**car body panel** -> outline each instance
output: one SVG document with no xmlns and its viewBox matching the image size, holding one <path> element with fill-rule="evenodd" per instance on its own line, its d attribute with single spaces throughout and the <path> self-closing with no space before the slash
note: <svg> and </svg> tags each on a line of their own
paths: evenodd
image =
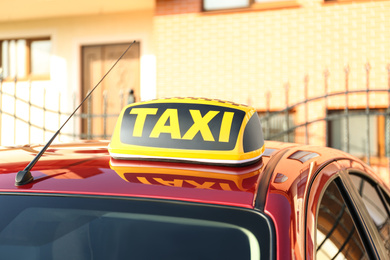
<svg viewBox="0 0 390 260">
<path fill-rule="evenodd" d="M 0 166 L 1 170 L 0 175 L 1 180 L 0 185 L 0 192 L 23 192 L 46 193 L 59 193 L 93 195 L 142 197 L 151 198 L 169 199 L 227 205 L 237 206 L 251 208 L 253 203 L 254 191 L 249 191 L 245 192 L 232 190 L 198 189 L 171 187 L 159 185 L 148 185 L 137 183 L 133 183 L 123 180 L 109 165 L 110 157 L 107 151 L 107 142 L 99 142 L 95 143 L 77 143 L 63 147 L 61 146 L 54 146 L 48 150 L 34 168 L 32 172 L 34 181 L 28 184 L 15 187 L 15 177 L 16 173 L 25 167 L 37 152 L 38 147 L 26 147 L 10 149 L 4 149 L 0 151 L 1 156 Z M 197 165 L 198 169 L 204 166 Z"/>
<path fill-rule="evenodd" d="M 15 174 L 24 168 L 34 157 L 42 146 L 27 146 L 15 148 L 4 148 L 0 150 L 0 193 L 72 195 L 105 196 L 158 199 L 235 207 L 265 212 L 268 217 L 273 220 L 275 231 L 276 259 L 315 259 L 315 235 L 318 201 L 326 184 L 333 178 L 343 175 L 344 180 L 349 171 L 359 171 L 368 174 L 377 182 L 386 187 L 379 177 L 367 166 L 359 160 L 346 153 L 329 148 L 268 141 L 261 161 L 251 166 L 238 167 L 216 166 L 170 162 L 142 161 L 120 161 L 112 159 L 107 150 L 108 141 L 98 141 L 94 142 L 83 142 L 64 145 L 52 145 L 32 170 L 33 181 L 27 185 L 15 186 Z M 372 223 L 362 223 L 366 225 L 366 231 L 372 232 Z M 374 244 L 378 242 L 375 236 L 367 238 Z M 368 215 L 363 209 L 361 215 Z M 379 252 L 379 256 L 384 254 Z"/>
</svg>

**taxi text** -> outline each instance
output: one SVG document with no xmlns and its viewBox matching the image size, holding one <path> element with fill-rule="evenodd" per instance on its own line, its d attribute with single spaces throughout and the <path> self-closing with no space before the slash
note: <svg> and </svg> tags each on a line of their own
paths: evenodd
<svg viewBox="0 0 390 260">
<path fill-rule="evenodd" d="M 161 133 L 165 133 L 170 134 L 171 139 L 193 140 L 199 131 L 204 141 L 216 141 L 210 129 L 209 124 L 212 119 L 222 111 L 216 111 L 210 110 L 202 117 L 200 110 L 193 109 L 189 109 L 189 112 L 192 118 L 193 123 L 185 133 L 181 136 L 180 127 L 180 122 L 178 113 L 178 109 L 167 108 L 158 119 L 150 133 L 149 138 L 159 138 Z M 148 116 L 154 116 L 158 113 L 158 108 L 133 108 L 130 112 L 130 114 L 136 115 L 133 132 L 133 137 L 143 137 L 143 133 L 145 122 Z M 225 111 L 223 114 L 222 120 L 220 128 L 218 142 L 229 142 L 230 132 L 234 115 L 234 112 L 229 112 Z"/>
</svg>

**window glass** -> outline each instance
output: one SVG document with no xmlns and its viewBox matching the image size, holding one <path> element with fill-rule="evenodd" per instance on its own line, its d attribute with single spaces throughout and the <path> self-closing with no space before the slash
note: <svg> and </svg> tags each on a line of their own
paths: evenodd
<svg viewBox="0 0 390 260">
<path fill-rule="evenodd" d="M 0 251 L 4 257 L 15 255 L 14 250 L 27 253 L 31 250 L 43 252 L 49 248 L 55 248 L 61 245 L 68 245 L 75 241 L 82 243 L 90 243 L 90 250 L 94 252 L 93 254 L 106 255 L 107 259 L 113 256 L 127 257 L 138 259 L 148 256 L 148 259 L 156 259 L 160 257 L 169 259 L 173 244 L 178 248 L 175 254 L 185 257 L 187 252 L 201 251 L 207 255 L 216 257 L 222 253 L 217 247 L 209 248 L 213 241 L 220 241 L 234 249 L 230 253 L 241 256 L 247 259 L 260 259 L 258 242 L 252 233 L 237 226 L 210 221 L 143 214 L 125 213 L 84 210 L 74 210 L 54 208 L 27 208 L 15 217 L 1 233 L 0 238 Z M 119 246 L 118 241 L 126 241 L 127 246 L 113 253 L 113 249 Z M 252 251 L 256 253 L 250 257 L 250 242 L 254 240 Z M 74 252 L 75 255 L 67 255 L 78 258 L 81 254 Z M 88 252 L 82 252 L 83 256 L 88 256 Z M 32 225 L 22 225 L 27 221 Z M 147 248 L 153 249 L 154 253 L 150 250 L 147 254 Z"/>
<path fill-rule="evenodd" d="M 28 76 L 32 75 L 45 76 L 49 76 L 50 72 L 51 40 L 47 39 L 38 40 L 32 39 L 11 39 L 9 40 L 0 40 L 0 77 L 3 79 L 13 79 L 16 77 L 20 79 L 26 78 Z"/>
<path fill-rule="evenodd" d="M 9 60 L 9 76 L 11 77 L 15 77 L 16 75 L 16 41 L 14 40 L 10 40 L 8 46 Z"/>
<path fill-rule="evenodd" d="M 295 125 L 294 120 L 294 113 L 288 113 L 288 116 L 284 113 L 270 112 L 269 114 L 264 112 L 259 112 L 258 114 L 260 118 L 264 131 L 264 138 L 270 140 L 290 142 L 295 142 L 295 133 L 296 132 L 292 131 L 287 134 L 284 132 L 288 129 L 292 129 Z"/>
<path fill-rule="evenodd" d="M 0 75 L 3 79 L 4 78 L 8 77 L 9 71 L 9 53 L 8 49 L 9 43 L 8 41 L 2 41 L 1 44 L 1 58 Z"/>
<path fill-rule="evenodd" d="M 252 4 L 269 4 L 282 3 L 287 4 L 285 3 L 290 1 L 286 0 L 203 0 L 203 10 L 207 11 L 224 10 L 238 8 L 246 8 L 251 7 Z"/>
<path fill-rule="evenodd" d="M 16 43 L 16 76 L 19 78 L 25 77 L 26 75 L 26 40 L 22 40 L 24 39 L 20 40 L 17 40 Z"/>
<path fill-rule="evenodd" d="M 369 148 L 370 150 L 370 154 L 377 157 L 379 153 L 378 148 L 378 115 L 370 115 L 369 123 L 370 131 L 370 147 L 366 147 L 368 143 L 366 127 L 367 117 L 364 110 L 350 110 L 348 116 L 348 121 L 346 120 L 344 111 L 329 111 L 329 114 L 333 119 L 329 121 L 328 128 L 329 138 L 329 142 L 328 146 L 348 152 L 356 156 L 361 157 L 365 157 Z M 347 134 L 349 139 L 349 146 L 348 148 L 346 140 Z M 360 131 L 353 131 L 356 129 L 360 129 Z M 363 126 L 362 128 L 362 122 L 364 122 Z"/>
<path fill-rule="evenodd" d="M 51 41 L 49 40 L 40 40 L 38 41 L 32 41 L 31 46 L 31 74 L 36 75 L 49 75 L 50 71 L 50 61 L 51 45 Z"/>
<path fill-rule="evenodd" d="M 274 2 L 278 2 L 285 1 L 287 0 L 254 0 L 254 2 L 259 3 L 263 3 Z"/>
<path fill-rule="evenodd" d="M 384 244 L 388 254 L 390 257 L 390 220 L 389 215 L 386 209 L 386 206 L 384 205 L 378 192 L 373 185 L 364 179 L 356 175 L 350 175 L 355 187 L 356 187 L 363 200 L 368 212 L 370 215 L 376 226 Z"/>
<path fill-rule="evenodd" d="M 386 157 L 390 157 L 390 127 L 387 126 L 390 126 L 390 105 L 387 109 L 387 111 L 388 115 L 385 118 L 385 132 L 384 130 L 385 138 L 381 140 L 384 140 L 385 142 L 385 152 L 384 156 Z"/>
<path fill-rule="evenodd" d="M 0 259 L 27 259 L 31 260 L 58 259 L 82 260 L 87 259 L 210 259 L 243 259 L 254 260 L 270 258 L 271 242 L 271 231 L 266 219 L 261 213 L 248 212 L 229 208 L 213 207 L 181 203 L 168 203 L 157 201 L 100 198 L 62 197 L 40 196 L 0 195 L 0 208 L 8 208 L 0 216 Z"/>
<path fill-rule="evenodd" d="M 204 0 L 203 3 L 203 9 L 207 11 L 218 10 L 228 9 L 237 8 L 249 7 L 250 0 L 223 0 L 225 1 L 217 0 Z"/>
<path fill-rule="evenodd" d="M 2 41 L 1 48 L 1 55 L 2 59 L 1 62 L 2 74 L 3 78 L 10 77 L 14 78 L 15 76 L 20 77 L 26 77 L 26 40 L 16 40 Z"/>
<path fill-rule="evenodd" d="M 317 259 L 368 259 L 364 247 L 347 206 L 340 193 L 334 181 L 326 189 L 320 203 L 317 221 L 317 232 L 316 236 L 317 244 Z"/>
</svg>

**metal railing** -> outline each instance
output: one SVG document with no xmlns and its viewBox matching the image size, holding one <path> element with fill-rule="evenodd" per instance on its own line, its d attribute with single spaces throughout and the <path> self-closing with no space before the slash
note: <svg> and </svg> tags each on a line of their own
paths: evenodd
<svg viewBox="0 0 390 260">
<path fill-rule="evenodd" d="M 26 127 L 22 135 L 29 137 L 24 139 L 28 143 L 45 142 L 57 131 L 65 119 L 69 117 L 78 104 L 76 94 L 72 94 L 72 105 L 68 105 L 66 111 L 62 108 L 61 103 L 62 98 L 60 92 L 48 94 L 46 88 L 40 88 L 40 103 L 34 102 L 31 94 L 33 91 L 32 81 L 24 82 L 24 92 L 28 92 L 27 97 L 20 97 L 17 90 L 19 87 L 17 77 L 12 81 L 3 82 L 0 77 L 0 146 L 4 145 L 1 138 L 7 138 L 8 143 L 18 144 L 18 137 L 16 133 L 18 128 L 17 125 L 24 124 Z M 103 113 L 99 114 L 93 113 L 92 108 L 93 99 L 92 96 L 87 100 L 82 109 L 79 110 L 68 123 L 71 126 L 62 131 L 58 136 L 58 140 L 65 136 L 68 140 L 91 139 L 109 139 L 111 134 L 107 130 L 107 120 L 110 118 L 117 118 L 120 111 L 116 113 L 108 113 L 108 96 L 107 91 L 103 91 L 102 107 Z M 103 125 L 101 133 L 97 134 L 93 133 L 92 128 L 92 122 L 97 119 L 103 119 Z M 125 98 L 128 98 L 124 90 L 118 93 L 122 108 L 126 105 Z M 9 136 L 4 137 L 4 128 L 13 129 L 13 134 Z M 37 138 L 37 136 L 32 136 L 32 130 L 39 130 L 41 136 Z M 47 107 L 48 100 L 55 104 L 55 109 Z M 13 123 L 5 125 L 4 120 L 6 118 Z M 23 107 L 23 113 L 17 113 L 18 108 Z M 38 110 L 39 112 L 32 116 L 32 110 Z M 81 123 L 86 125 L 82 131 Z M 7 85 L 7 90 L 3 90 L 5 85 Z M 56 120 L 50 120 L 47 118 L 56 118 Z M 33 122 L 40 121 L 40 124 Z M 13 137 L 13 141 L 8 139 Z"/>
<path fill-rule="evenodd" d="M 28 92 L 28 98 L 22 98 L 17 95 L 17 89 L 18 81 L 16 77 L 12 82 L 7 81 L 8 85 L 12 83 L 13 87 L 7 89 L 12 91 L 4 91 L 4 83 L 0 77 L 0 145 L 1 145 L 1 140 L 4 125 L 3 124 L 4 117 L 8 117 L 13 119 L 13 125 L 7 125 L 6 128 L 11 128 L 15 131 L 17 128 L 17 123 L 22 123 L 28 126 L 28 131 L 24 134 L 28 134 L 28 142 L 30 143 L 32 139 L 31 136 L 31 129 L 33 128 L 42 130 L 43 139 L 45 139 L 46 133 L 53 133 L 57 130 L 55 129 L 46 128 L 46 117 L 48 113 L 55 115 L 59 119 L 55 127 L 59 128 L 61 122 L 60 121 L 61 117 L 66 114 L 60 110 L 61 104 L 61 100 L 60 95 L 57 96 L 58 100 L 58 109 L 56 110 L 47 108 L 46 103 L 47 97 L 45 88 L 42 88 L 43 93 L 42 97 L 42 101 L 40 105 L 32 103 L 31 93 L 32 93 L 31 81 L 28 82 L 28 87 L 26 88 Z M 32 118 L 31 111 L 34 109 L 41 111 L 42 116 L 41 120 L 44 124 L 36 124 Z M 18 107 L 23 106 L 28 108 L 23 110 L 25 115 L 27 112 L 27 119 L 16 112 Z M 13 143 L 16 143 L 16 135 L 13 135 Z M 10 109 L 10 106 L 13 106 L 13 109 Z"/>
<path fill-rule="evenodd" d="M 350 141 L 351 131 L 349 122 L 351 118 L 358 115 L 366 117 L 366 122 L 362 124 L 366 133 L 366 160 L 370 165 L 371 151 L 370 152 L 371 142 L 370 116 L 383 116 L 385 120 L 384 132 L 385 144 L 385 151 L 383 156 L 389 161 L 390 155 L 390 109 L 389 105 L 381 110 L 373 109 L 369 98 L 370 94 L 377 93 L 381 95 L 387 95 L 388 104 L 390 104 L 390 63 L 387 67 L 388 79 L 387 86 L 377 89 L 370 89 L 370 67 L 368 62 L 365 67 L 366 71 L 366 88 L 359 90 L 349 90 L 349 76 L 350 70 L 348 66 L 345 67 L 345 90 L 329 93 L 328 86 L 329 70 L 324 71 L 324 94 L 314 97 L 308 97 L 309 77 L 304 77 L 304 91 L 303 100 L 293 104 L 289 104 L 290 86 L 288 82 L 285 86 L 285 108 L 274 112 L 270 105 L 270 93 L 266 93 L 266 110 L 259 113 L 263 127 L 265 139 L 294 142 L 298 131 L 304 135 L 303 143 L 311 144 L 311 133 L 308 127 L 321 122 L 325 122 L 326 132 L 329 128 L 329 124 L 338 120 L 343 120 L 344 127 L 343 146 L 346 152 L 350 152 Z M 17 79 L 15 78 L 12 91 L 3 91 L 4 82 L 0 79 L 0 129 L 4 129 L 2 118 L 5 116 L 12 119 L 13 125 L 6 125 L 16 131 L 18 123 L 26 124 L 27 128 L 28 142 L 34 142 L 32 135 L 32 129 L 37 129 L 41 131 L 43 142 L 47 139 L 46 134 L 56 132 L 64 118 L 70 115 L 72 109 L 66 112 L 61 109 L 61 94 L 48 97 L 43 88 L 42 105 L 33 104 L 31 98 L 31 81 L 27 88 L 28 98 L 23 99 L 17 95 Z M 120 111 L 116 113 L 107 113 L 107 92 L 103 92 L 103 114 L 92 114 L 92 99 L 88 99 L 83 111 L 77 113 L 71 121 L 71 126 L 60 134 L 58 138 L 65 137 L 72 139 L 109 139 L 111 134 L 107 132 L 107 120 L 118 116 Z M 354 94 L 366 94 L 365 108 L 357 113 L 350 110 L 349 97 Z M 309 104 L 323 100 L 325 112 L 324 116 L 309 120 Z M 332 110 L 328 106 L 329 100 L 334 97 L 345 97 L 345 108 L 341 113 L 328 113 Z M 103 120 L 103 130 L 101 134 L 94 134 L 92 130 L 92 121 L 98 118 Z M 41 110 L 41 120 L 42 124 L 35 124 L 31 113 L 32 109 Z M 48 98 L 58 100 L 57 109 L 49 108 L 45 105 Z M 294 112 L 299 108 L 303 113 L 304 120 L 300 122 L 294 120 Z M 27 116 L 20 116 L 17 112 L 17 105 L 24 105 Z M 126 105 L 124 90 L 119 93 L 122 106 Z M 53 115 L 57 120 L 50 120 L 50 126 L 47 126 L 47 115 Z M 324 144 L 329 145 L 328 134 L 324 134 Z M 80 120 L 87 126 L 81 133 Z M 73 95 L 73 107 L 76 107 L 76 95 Z M 14 143 L 16 143 L 17 134 L 14 134 Z M 0 146 L 2 138 L 2 131 L 0 131 Z M 5 106 L 15 106 L 7 110 Z M 3 103 L 7 98 L 8 104 Z"/>
<path fill-rule="evenodd" d="M 324 94 L 314 97 L 309 98 L 307 94 L 309 77 L 307 75 L 304 80 L 304 99 L 291 105 L 289 102 L 290 87 L 288 82 L 285 86 L 285 99 L 286 101 L 285 108 L 274 112 L 270 107 L 270 93 L 265 94 L 266 100 L 266 110 L 259 113 L 262 124 L 264 127 L 264 133 L 265 139 L 271 140 L 286 141 L 294 142 L 297 130 L 304 131 L 304 144 L 310 144 L 310 135 L 309 126 L 319 123 L 324 122 L 326 131 L 324 143 L 330 146 L 329 134 L 329 124 L 338 120 L 342 120 L 344 129 L 343 145 L 345 152 L 350 152 L 350 143 L 351 131 L 349 122 L 353 117 L 365 115 L 365 121 L 361 124 L 366 134 L 366 149 L 364 158 L 369 165 L 372 157 L 370 148 L 372 140 L 371 141 L 370 117 L 379 116 L 383 116 L 385 121 L 384 126 L 384 135 L 377 138 L 384 138 L 385 148 L 384 157 L 387 157 L 388 167 L 390 169 L 390 91 L 390 64 L 387 65 L 387 85 L 382 88 L 370 89 L 370 66 L 368 62 L 365 66 L 366 76 L 365 89 L 357 90 L 350 90 L 349 85 L 349 75 L 350 71 L 349 66 L 345 67 L 345 90 L 329 93 L 328 88 L 328 84 L 329 70 L 324 70 Z M 325 116 L 312 119 L 308 117 L 310 103 L 318 102 L 323 100 Z M 380 109 L 372 109 L 374 104 L 370 104 L 370 95 L 375 93 L 387 96 L 387 107 Z M 354 110 L 350 108 L 349 99 L 354 94 L 365 94 L 365 107 L 358 110 Z M 337 113 L 329 113 L 333 110 L 328 106 L 329 100 L 334 97 L 345 97 L 345 108 Z M 294 123 L 294 111 L 303 107 L 304 121 L 300 123 Z"/>
<path fill-rule="evenodd" d="M 108 92 L 104 90 L 103 94 L 102 105 L 102 109 L 103 113 L 99 114 L 93 113 L 92 109 L 93 99 L 93 95 L 91 95 L 89 99 L 86 100 L 85 108 L 85 112 L 81 112 L 77 114 L 74 120 L 80 119 L 85 120 L 86 127 L 83 132 L 81 131 L 77 137 L 80 139 L 107 139 L 111 138 L 111 133 L 107 129 L 107 123 L 108 119 L 112 118 L 116 119 L 119 115 L 120 111 L 116 113 L 108 113 Z M 102 133 L 97 134 L 93 133 L 93 129 L 92 124 L 93 120 L 99 118 L 103 120 Z M 120 107 L 123 108 L 128 103 L 124 101 L 127 96 L 123 90 L 118 93 L 118 97 L 121 103 Z M 75 95 L 74 97 L 74 103 L 76 100 Z"/>
</svg>

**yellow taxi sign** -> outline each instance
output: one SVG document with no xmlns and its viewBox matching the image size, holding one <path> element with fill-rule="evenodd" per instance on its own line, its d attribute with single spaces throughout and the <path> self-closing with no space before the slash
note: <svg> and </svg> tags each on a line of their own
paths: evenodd
<svg viewBox="0 0 390 260">
<path fill-rule="evenodd" d="M 264 142 L 260 122 L 255 109 L 247 106 L 216 100 L 188 98 L 170 98 L 132 104 L 123 109 L 118 119 L 109 148 L 110 156 L 116 159 L 147 159 L 188 161 L 198 163 L 225 164 L 244 164 L 259 160 L 264 150 Z"/>
</svg>

